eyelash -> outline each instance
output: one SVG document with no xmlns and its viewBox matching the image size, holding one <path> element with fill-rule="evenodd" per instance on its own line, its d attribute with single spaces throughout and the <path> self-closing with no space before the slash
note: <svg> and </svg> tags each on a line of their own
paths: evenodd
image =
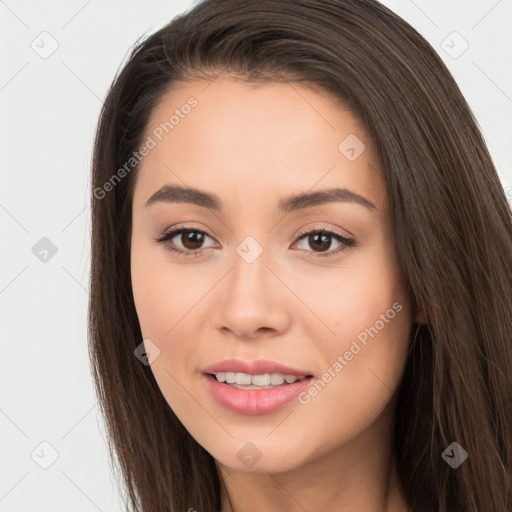
<svg viewBox="0 0 512 512">
<path fill-rule="evenodd" d="M 307 257 L 318 258 L 333 257 L 349 249 L 355 245 L 355 240 L 344 236 L 334 231 L 321 228 L 319 229 L 301 230 L 298 234 L 297 242 L 312 234 L 322 234 L 331 236 L 344 245 L 333 251 L 328 251 L 324 253 L 319 253 L 312 251 L 305 252 L 313 252 L 314 256 Z M 180 249 L 165 243 L 178 235 L 187 232 L 192 232 L 201 234 L 210 237 L 205 231 L 191 227 L 179 226 L 169 231 L 164 231 L 160 237 L 152 239 L 158 243 L 164 245 L 165 249 L 171 252 L 188 257 L 193 254 L 196 258 L 203 253 L 205 249 L 200 249 L 193 251 Z"/>
</svg>

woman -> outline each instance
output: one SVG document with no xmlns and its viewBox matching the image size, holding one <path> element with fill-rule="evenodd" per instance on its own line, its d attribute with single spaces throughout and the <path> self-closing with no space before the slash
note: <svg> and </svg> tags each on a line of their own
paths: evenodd
<svg viewBox="0 0 512 512">
<path fill-rule="evenodd" d="M 92 253 L 89 339 L 93 372 L 111 443 L 133 511 L 172 511 L 347 510 L 472 512 L 512 510 L 512 219 L 506 197 L 473 114 L 444 64 L 429 44 L 409 25 L 375 0 L 295 0 L 275 1 L 207 0 L 139 43 L 112 85 L 102 111 L 95 143 L 92 182 Z"/>
</svg>

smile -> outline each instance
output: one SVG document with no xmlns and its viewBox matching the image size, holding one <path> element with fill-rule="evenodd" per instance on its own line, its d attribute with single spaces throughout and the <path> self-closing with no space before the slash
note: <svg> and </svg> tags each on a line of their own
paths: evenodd
<svg viewBox="0 0 512 512">
<path fill-rule="evenodd" d="M 300 378 L 281 374 L 252 375 L 230 372 L 220 372 L 220 379 L 218 374 L 208 374 L 204 375 L 208 389 L 218 404 L 233 412 L 249 415 L 258 415 L 272 412 L 285 406 L 308 387 L 314 377 L 308 376 Z M 237 381 L 247 382 L 250 377 L 252 384 L 238 383 Z M 291 377 L 295 381 L 287 382 L 285 377 Z M 269 384 L 253 384 L 253 379 L 257 382 Z M 233 382 L 228 382 L 228 376 Z M 272 379 L 277 383 L 272 384 Z"/>
</svg>

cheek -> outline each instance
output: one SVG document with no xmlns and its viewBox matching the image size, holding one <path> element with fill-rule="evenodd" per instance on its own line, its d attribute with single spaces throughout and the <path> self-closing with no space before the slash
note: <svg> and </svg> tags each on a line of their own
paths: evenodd
<svg viewBox="0 0 512 512">
<path fill-rule="evenodd" d="M 367 276 L 355 277 L 353 283 L 345 283 L 344 294 L 337 301 L 333 299 L 328 307 L 328 313 L 337 336 L 342 339 L 356 338 L 363 342 L 372 334 L 377 335 L 376 331 L 384 337 L 393 337 L 409 325 L 409 306 L 407 297 L 404 290 L 397 286 L 391 275 L 382 273 L 374 279 Z"/>
<path fill-rule="evenodd" d="M 178 284 L 175 282 L 169 282 L 169 276 L 159 270 L 158 266 L 145 264 L 144 259 L 136 256 L 133 261 L 132 268 L 132 287 L 135 305 L 142 333 L 145 338 L 160 338 L 168 329 L 172 327 L 172 313 L 176 308 L 176 294 L 175 290 Z"/>
<path fill-rule="evenodd" d="M 399 384 L 406 363 L 410 321 L 407 304 L 395 295 L 376 291 L 368 296 L 366 301 L 354 301 L 364 308 L 359 310 L 354 303 L 345 303 L 345 310 L 339 313 L 340 319 L 335 327 L 336 336 L 327 337 L 319 348 L 318 359 L 323 361 L 323 367 L 318 378 L 299 399 L 303 408 L 304 418 L 328 418 L 321 428 L 315 428 L 310 433 L 312 443 L 321 445 L 328 450 L 351 439 L 370 426 L 389 409 L 390 402 Z"/>
<path fill-rule="evenodd" d="M 384 332 L 384 324 L 386 333 L 399 332 L 409 325 L 409 301 L 393 247 L 382 237 L 370 247 L 366 247 L 350 256 L 346 263 L 333 270 L 328 279 L 319 275 L 317 280 L 313 278 L 305 280 L 305 287 L 300 293 L 308 299 L 308 303 L 329 328 L 332 341 L 329 345 L 334 349 L 342 349 L 347 341 L 359 336 L 364 340 L 366 330 L 371 328 L 377 324 L 377 329 Z"/>
<path fill-rule="evenodd" d="M 131 272 L 134 301 L 143 339 L 150 339 L 160 350 L 159 356 L 151 365 L 151 369 L 159 386 L 171 407 L 176 411 L 186 411 L 190 397 L 180 384 L 186 382 L 197 370 L 197 354 L 210 349 L 201 345 L 199 341 L 205 338 L 200 332 L 204 324 L 204 319 L 198 317 L 210 298 L 209 292 L 219 279 L 205 265 L 182 264 L 170 261 L 170 257 L 162 247 L 155 248 L 135 242 L 132 246 L 132 255 Z"/>
<path fill-rule="evenodd" d="M 201 271 L 192 269 L 193 265 L 181 265 L 171 264 L 168 256 L 162 246 L 150 247 L 134 242 L 132 246 L 131 259 L 131 272 L 133 296 L 138 318 L 144 337 L 154 337 L 164 342 L 171 338 L 171 334 L 176 330 L 174 326 L 184 317 L 205 292 L 204 287 L 210 280 Z"/>
<path fill-rule="evenodd" d="M 341 407 L 332 413 L 341 417 L 353 410 L 353 419 L 360 418 L 362 422 L 369 421 L 384 408 L 399 383 L 406 360 L 412 318 L 408 296 L 400 274 L 395 255 L 388 246 L 382 243 L 357 261 L 357 265 L 350 269 L 346 268 L 330 281 L 328 294 L 316 295 L 314 307 L 331 330 L 318 347 L 319 357 L 323 362 L 322 375 L 315 390 L 311 390 L 310 396 L 305 396 L 303 401 L 315 401 L 320 415 L 322 404 L 336 403 Z"/>
<path fill-rule="evenodd" d="M 176 265 L 170 272 L 170 264 L 161 248 L 156 251 L 149 247 L 139 248 L 136 243 L 132 247 L 132 257 L 131 272 L 134 301 L 143 339 L 150 339 L 160 350 L 159 356 L 153 361 L 150 368 L 163 395 L 174 411 L 187 411 L 190 398 L 181 385 L 192 371 L 194 345 L 188 340 L 193 334 L 193 326 L 198 324 L 193 319 L 193 307 L 205 292 L 200 291 L 202 278 L 193 279 L 193 272 L 184 268 L 182 272 Z"/>
</svg>

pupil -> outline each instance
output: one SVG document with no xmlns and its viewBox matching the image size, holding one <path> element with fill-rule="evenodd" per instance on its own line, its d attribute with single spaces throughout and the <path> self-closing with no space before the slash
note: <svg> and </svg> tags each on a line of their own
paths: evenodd
<svg viewBox="0 0 512 512">
<path fill-rule="evenodd" d="M 325 234 L 318 233 L 316 234 L 310 235 L 309 240 L 311 247 L 314 248 L 315 244 L 317 244 L 321 247 L 319 248 L 324 250 L 329 249 L 330 245 L 330 241 L 329 240 L 330 236 Z M 320 238 L 321 242 L 318 242 Z"/>
<path fill-rule="evenodd" d="M 182 233 L 182 242 L 184 246 L 188 249 L 193 250 L 200 248 L 200 247 L 203 242 L 203 234 L 195 232 L 191 232 L 186 232 Z M 193 244 L 191 246 L 187 244 Z"/>
</svg>

